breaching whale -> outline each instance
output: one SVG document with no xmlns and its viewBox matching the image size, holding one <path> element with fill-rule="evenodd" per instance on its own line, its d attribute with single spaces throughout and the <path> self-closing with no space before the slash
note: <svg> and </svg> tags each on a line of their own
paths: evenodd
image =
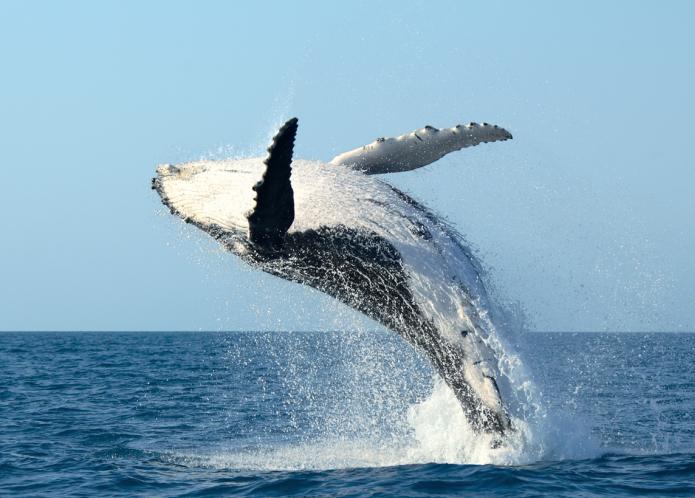
<svg viewBox="0 0 695 498">
<path fill-rule="evenodd" d="M 328 163 L 293 159 L 293 147 L 298 126 L 296 117 L 282 125 L 269 146 L 267 157 L 216 161 L 198 161 L 177 165 L 159 165 L 152 185 L 171 212 L 211 235 L 248 264 L 267 273 L 320 290 L 386 326 L 422 352 L 457 397 L 473 430 L 500 435 L 513 429 L 504 403 L 496 350 L 490 338 L 491 323 L 489 298 L 484 284 L 481 266 L 454 229 L 413 198 L 374 175 L 412 170 L 426 165 L 453 151 L 481 143 L 508 140 L 513 136 L 500 126 L 472 123 L 442 130 L 429 126 L 395 138 L 381 138 L 363 147 L 339 155 Z"/>
</svg>

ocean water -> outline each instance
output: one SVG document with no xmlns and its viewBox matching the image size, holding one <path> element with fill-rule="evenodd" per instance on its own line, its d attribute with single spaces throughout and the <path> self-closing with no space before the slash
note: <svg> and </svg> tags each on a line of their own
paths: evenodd
<svg viewBox="0 0 695 498">
<path fill-rule="evenodd" d="M 519 335 L 516 345 L 534 381 L 538 416 L 515 451 L 477 449 L 460 423 L 461 413 L 454 399 L 416 352 L 390 333 L 363 332 L 171 333 L 0 333 L 0 495 L 147 496 L 201 496 L 238 494 L 260 496 L 410 496 L 475 495 L 488 496 L 695 495 L 695 334 L 643 333 L 606 334 L 530 333 Z"/>
</svg>

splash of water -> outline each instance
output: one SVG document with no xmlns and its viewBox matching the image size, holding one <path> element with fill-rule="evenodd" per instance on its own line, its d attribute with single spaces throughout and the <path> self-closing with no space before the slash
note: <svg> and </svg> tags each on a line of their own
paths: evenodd
<svg viewBox="0 0 695 498">
<path fill-rule="evenodd" d="M 555 460 L 569 458 L 588 458 L 598 456 L 601 450 L 586 440 L 586 433 L 578 431 L 575 423 L 564 421 L 563 430 L 556 429 L 542 434 L 536 433 L 541 427 L 517 418 L 513 420 L 516 429 L 512 436 L 506 438 L 504 446 L 491 448 L 491 435 L 480 435 L 471 428 L 457 399 L 443 381 L 435 379 L 433 392 L 425 399 L 409 407 L 403 425 L 388 436 L 370 434 L 368 420 L 359 420 L 367 425 L 361 433 L 347 436 L 325 434 L 311 441 L 284 445 L 258 445 L 247 449 L 229 448 L 206 449 L 198 452 L 172 452 L 165 457 L 179 464 L 227 469 L 271 471 L 284 470 L 319 470 L 349 468 L 382 467 L 432 463 L 488 465 L 523 465 L 542 460 Z"/>
</svg>

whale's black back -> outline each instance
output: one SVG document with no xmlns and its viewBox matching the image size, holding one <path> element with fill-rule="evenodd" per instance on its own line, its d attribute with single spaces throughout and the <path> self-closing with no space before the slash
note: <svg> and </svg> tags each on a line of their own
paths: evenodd
<svg viewBox="0 0 695 498">
<path fill-rule="evenodd" d="M 400 253 L 385 239 L 372 232 L 338 225 L 288 234 L 282 250 L 271 254 L 266 251 L 249 252 L 247 258 L 262 270 L 285 279 L 310 286 L 337 299 L 396 332 L 417 349 L 425 354 L 445 381 L 453 390 L 476 429 L 502 433 L 509 422 L 485 406 L 466 382 L 464 375 L 465 352 L 463 348 L 442 339 L 434 324 L 424 316 L 413 296 Z"/>
</svg>

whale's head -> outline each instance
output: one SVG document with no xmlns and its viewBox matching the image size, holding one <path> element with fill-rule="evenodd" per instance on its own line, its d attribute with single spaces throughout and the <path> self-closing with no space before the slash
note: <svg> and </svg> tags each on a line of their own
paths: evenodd
<svg viewBox="0 0 695 498">
<path fill-rule="evenodd" d="M 294 195 L 290 180 L 292 168 L 293 147 L 298 125 L 298 118 L 292 118 L 282 125 L 270 144 L 267 158 L 252 158 L 239 160 L 190 162 L 180 165 L 162 165 L 157 168 L 157 177 L 153 179 L 152 187 L 158 192 L 164 204 L 175 214 L 223 241 L 232 249 L 242 250 L 251 243 L 256 250 L 274 252 L 282 247 L 288 230 L 294 221 Z"/>
<path fill-rule="evenodd" d="M 248 214 L 255 205 L 255 193 L 253 188 L 262 176 L 265 169 L 263 157 L 235 160 L 213 161 L 197 161 L 175 165 L 163 164 L 157 167 L 157 175 L 152 182 L 152 188 L 158 192 L 163 203 L 176 215 L 185 221 L 199 227 L 217 238 L 240 239 L 248 236 Z"/>
</svg>

